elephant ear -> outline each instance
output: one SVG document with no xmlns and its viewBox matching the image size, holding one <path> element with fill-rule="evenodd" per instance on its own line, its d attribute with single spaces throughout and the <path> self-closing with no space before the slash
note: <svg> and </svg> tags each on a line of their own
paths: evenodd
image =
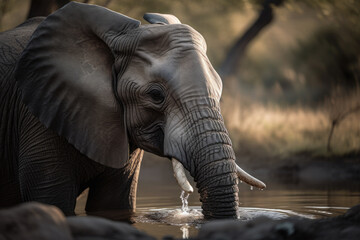
<svg viewBox="0 0 360 240">
<path fill-rule="evenodd" d="M 124 165 L 129 156 L 128 140 L 123 109 L 120 102 L 116 100 L 112 86 L 114 58 L 113 49 L 128 62 L 126 53 L 119 52 L 119 45 L 126 48 L 119 40 L 123 41 L 130 30 L 138 28 L 140 22 L 102 7 L 97 6 L 71 2 L 45 19 L 39 26 L 22 54 L 17 66 L 16 77 L 22 96 L 23 101 L 30 111 L 47 127 L 53 130 L 63 137 L 82 153 L 94 161 L 110 167 L 118 168 Z M 132 42 L 129 38 L 127 42 Z"/>
<path fill-rule="evenodd" d="M 150 13 L 146 13 L 143 17 L 145 20 L 152 24 L 181 24 L 180 20 L 176 17 L 172 15 L 168 14 Z"/>
</svg>

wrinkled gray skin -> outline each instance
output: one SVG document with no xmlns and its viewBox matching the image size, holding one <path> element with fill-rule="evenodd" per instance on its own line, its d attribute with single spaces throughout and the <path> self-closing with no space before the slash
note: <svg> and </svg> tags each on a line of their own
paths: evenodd
<svg viewBox="0 0 360 240">
<path fill-rule="evenodd" d="M 111 209 L 135 209 L 137 181 L 143 150 L 165 157 L 178 159 L 196 181 L 205 218 L 236 218 L 238 192 L 234 151 L 220 112 L 219 104 L 222 88 L 221 80 L 206 56 L 206 44 L 201 35 L 189 26 L 180 24 L 174 16 L 147 15 L 147 20 L 152 24 L 140 26 L 138 21 L 100 7 L 72 2 L 45 19 L 33 19 L 14 29 L 0 34 L 0 111 L 1 115 L 0 142 L 1 183 L 0 190 L 0 205 L 5 206 L 24 201 L 37 201 L 58 206 L 65 214 L 73 214 L 77 196 L 86 188 L 90 187 L 86 211 L 95 211 Z"/>
</svg>

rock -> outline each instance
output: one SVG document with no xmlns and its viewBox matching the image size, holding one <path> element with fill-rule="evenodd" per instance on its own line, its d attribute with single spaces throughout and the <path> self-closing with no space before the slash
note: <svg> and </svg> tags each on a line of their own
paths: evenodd
<svg viewBox="0 0 360 240">
<path fill-rule="evenodd" d="M 80 240 L 84 239 L 101 240 L 109 239 L 116 240 L 154 240 L 155 238 L 149 236 L 128 224 L 109 220 L 97 217 L 65 217 L 61 210 L 56 207 L 39 203 L 25 203 L 16 207 L 0 211 L 0 240 L 4 239 L 15 240 L 31 239 L 38 240 L 71 240 L 75 239 Z"/>
<path fill-rule="evenodd" d="M 155 240 L 155 238 L 149 236 L 126 223 L 112 221 L 98 217 L 89 217 L 91 216 L 83 217 L 76 217 L 68 217 L 67 221 L 71 231 L 74 239 L 86 239 L 99 240 L 106 239 L 129 240 Z"/>
<path fill-rule="evenodd" d="M 193 239 L 200 240 L 236 240 L 234 239 L 259 240 L 264 239 L 271 240 L 290 239 L 294 240 L 301 239 L 313 239 L 311 240 L 323 239 L 330 240 L 345 239 L 349 240 L 354 239 L 359 239 L 360 233 L 360 205 L 357 205 L 348 210 L 345 214 L 341 216 L 323 219 L 308 219 L 296 217 L 293 217 L 281 220 L 274 220 L 264 217 L 257 218 L 248 222 L 228 220 L 223 220 L 215 221 L 205 224 L 200 230 L 198 235 L 199 236 Z"/>
<path fill-rule="evenodd" d="M 31 239 L 42 240 L 55 239 L 68 240 L 72 239 L 81 240 L 89 239 L 96 240 L 114 239 L 125 240 L 153 240 L 156 239 L 140 231 L 126 223 L 117 222 L 97 217 L 65 217 L 61 211 L 56 207 L 37 203 L 26 203 L 10 209 L 0 211 L 0 240 L 5 239 L 15 240 L 20 239 Z M 322 239 L 332 240 L 333 239 L 359 239 L 360 233 L 360 204 L 350 209 L 343 215 L 331 218 L 317 219 L 308 219 L 295 217 L 279 220 L 274 220 L 264 217 L 260 217 L 247 222 L 230 220 L 219 220 L 210 222 L 203 225 L 199 232 L 198 236 L 191 239 L 196 240 L 232 240 L 236 239 L 257 240 L 265 239 L 270 240 L 290 239 L 294 240 L 311 239 L 315 240 Z M 170 236 L 163 239 L 175 239 Z"/>
<path fill-rule="evenodd" d="M 48 240 L 52 239 L 54 240 L 59 239 L 64 240 L 73 239 L 65 217 L 61 211 L 57 207 L 36 203 L 25 203 L 15 207 L 0 211 L 0 239 L 27 239 Z"/>
</svg>

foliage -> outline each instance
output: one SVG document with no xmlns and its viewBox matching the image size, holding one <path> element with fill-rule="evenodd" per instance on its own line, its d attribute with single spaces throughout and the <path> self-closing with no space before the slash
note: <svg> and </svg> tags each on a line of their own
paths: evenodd
<svg viewBox="0 0 360 240">
<path fill-rule="evenodd" d="M 315 109 L 302 106 L 282 107 L 275 105 L 267 105 L 251 102 L 247 102 L 240 98 L 230 98 L 228 95 L 223 101 L 223 105 L 222 109 L 225 116 L 227 125 L 236 151 L 238 156 L 252 157 L 260 161 L 267 158 L 280 160 L 293 155 L 305 152 L 315 155 L 328 155 L 327 147 L 329 132 L 331 128 L 331 122 L 329 116 L 330 109 L 325 105 Z M 360 126 L 359 122 L 360 114 L 360 110 L 347 116 L 337 127 L 333 134 L 331 154 L 335 154 L 339 155 L 351 152 L 360 152 Z M 358 103 L 355 98 L 351 97 L 347 98 L 343 95 L 341 103 L 349 105 Z"/>
<path fill-rule="evenodd" d="M 360 112 L 360 89 L 359 84 L 354 91 L 348 92 L 341 88 L 336 88 L 326 100 L 325 103 L 325 107 L 328 111 L 328 115 L 331 125 L 328 138 L 327 145 L 327 151 L 331 153 L 332 149 L 331 144 L 335 129 L 337 127 L 344 122 L 344 120 L 351 116 Z"/>
<path fill-rule="evenodd" d="M 291 27 L 283 25 L 287 31 L 281 32 L 275 26 L 282 23 L 279 19 L 251 46 L 246 57 L 242 63 L 237 77 L 231 80 L 224 92 L 222 108 L 233 143 L 239 156 L 254 158 L 258 160 L 265 158 L 278 159 L 305 152 L 316 155 L 343 154 L 360 152 L 360 127 L 359 122 L 360 114 L 358 110 L 360 102 L 359 88 L 360 70 L 360 26 L 359 1 L 302 1 L 303 5 L 287 0 L 287 7 L 291 6 L 290 11 L 294 13 L 288 18 L 291 23 L 303 36 L 297 35 L 293 43 L 286 43 L 286 32 L 291 32 Z M 290 17 L 297 18 L 300 14 L 314 20 L 298 25 Z M 305 32 L 306 27 L 317 26 L 311 31 Z M 286 17 L 279 9 L 277 16 Z M 277 31 L 277 37 L 270 34 Z M 272 43 L 274 37 L 278 42 Z M 328 151 L 330 145 L 331 152 Z"/>
<path fill-rule="evenodd" d="M 109 7 L 114 10 L 125 14 L 131 17 L 141 20 L 143 24 L 147 24 L 141 17 L 147 12 L 155 12 L 172 14 L 178 17 L 182 23 L 187 24 L 191 26 L 202 34 L 206 40 L 208 45 L 208 55 L 212 62 L 217 66 L 225 58 L 225 48 L 228 48 L 238 33 L 230 31 L 234 15 L 240 15 L 249 4 L 247 0 L 232 0 L 228 1 L 218 0 L 211 1 L 205 0 L 200 0 L 196 1 L 190 0 L 174 0 L 170 1 L 164 0 L 143 0 L 139 1 L 125 0 L 120 0 L 116 1 L 112 1 Z"/>
<path fill-rule="evenodd" d="M 294 52 L 293 63 L 292 61 L 293 68 L 298 75 L 303 75 L 305 80 L 304 84 L 305 84 L 307 88 L 319 89 L 318 98 L 320 101 L 325 96 L 329 96 L 331 90 L 339 86 L 349 89 L 354 87 L 359 84 L 358 80 L 360 75 L 359 63 L 360 49 L 360 35 L 348 34 L 337 32 L 332 29 L 326 28 L 318 31 L 306 41 L 300 42 L 298 47 Z"/>
<path fill-rule="evenodd" d="M 282 105 L 304 104 L 311 106 L 320 104 L 331 94 L 332 90 L 338 87 L 350 90 L 360 83 L 360 1 L 323 1 L 286 1 L 287 5 L 282 9 L 277 10 L 277 18 L 270 28 L 252 43 L 244 59 L 239 66 L 239 70 L 235 80 L 238 84 L 228 84 L 228 92 L 235 95 L 237 91 L 261 102 L 275 102 Z M 287 43 L 291 37 L 293 43 Z"/>
<path fill-rule="evenodd" d="M 360 102 L 360 97 L 350 90 L 359 84 L 360 74 L 360 1 L 354 0 L 285 0 L 285 6 L 275 8 L 275 19 L 270 26 L 259 35 L 250 45 L 235 77 L 226 82 L 222 102 L 222 108 L 236 149 L 242 153 L 270 155 L 287 155 L 303 151 L 326 154 L 326 147 L 333 120 L 331 112 Z M 192 26 L 204 36 L 208 45 L 208 56 L 216 69 L 225 58 L 226 51 L 246 30 L 256 17 L 263 0 L 196 0 L 136 0 L 88 0 L 89 3 L 98 4 L 140 20 L 145 12 L 157 12 L 174 14 L 184 23 Z M 333 153 L 344 153 L 348 151 L 359 151 L 360 141 L 359 111 L 346 116 L 334 130 L 331 143 Z M 30 0 L 3 0 L 1 7 L 5 13 L 0 17 L 1 23 L 0 30 L 9 29 L 25 20 Z M 329 103 L 336 89 L 341 89 L 341 93 L 331 108 Z"/>
</svg>

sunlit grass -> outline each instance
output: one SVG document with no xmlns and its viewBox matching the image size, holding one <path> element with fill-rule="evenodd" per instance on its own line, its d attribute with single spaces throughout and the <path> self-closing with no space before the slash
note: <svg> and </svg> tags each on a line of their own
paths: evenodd
<svg viewBox="0 0 360 240">
<path fill-rule="evenodd" d="M 287 157 L 296 154 L 303 153 L 307 153 L 315 155 L 340 155 L 360 150 L 360 111 L 356 112 L 350 115 L 345 119 L 335 128 L 331 143 L 332 152 L 327 151 L 327 143 L 331 127 L 331 112 L 325 105 L 316 109 L 308 108 L 300 106 L 283 108 L 275 105 L 267 106 L 257 103 L 249 104 L 245 104 L 240 100 L 234 100 L 234 98 L 225 98 L 223 104 L 222 108 L 225 120 L 232 139 L 235 150 L 248 154 Z"/>
</svg>

